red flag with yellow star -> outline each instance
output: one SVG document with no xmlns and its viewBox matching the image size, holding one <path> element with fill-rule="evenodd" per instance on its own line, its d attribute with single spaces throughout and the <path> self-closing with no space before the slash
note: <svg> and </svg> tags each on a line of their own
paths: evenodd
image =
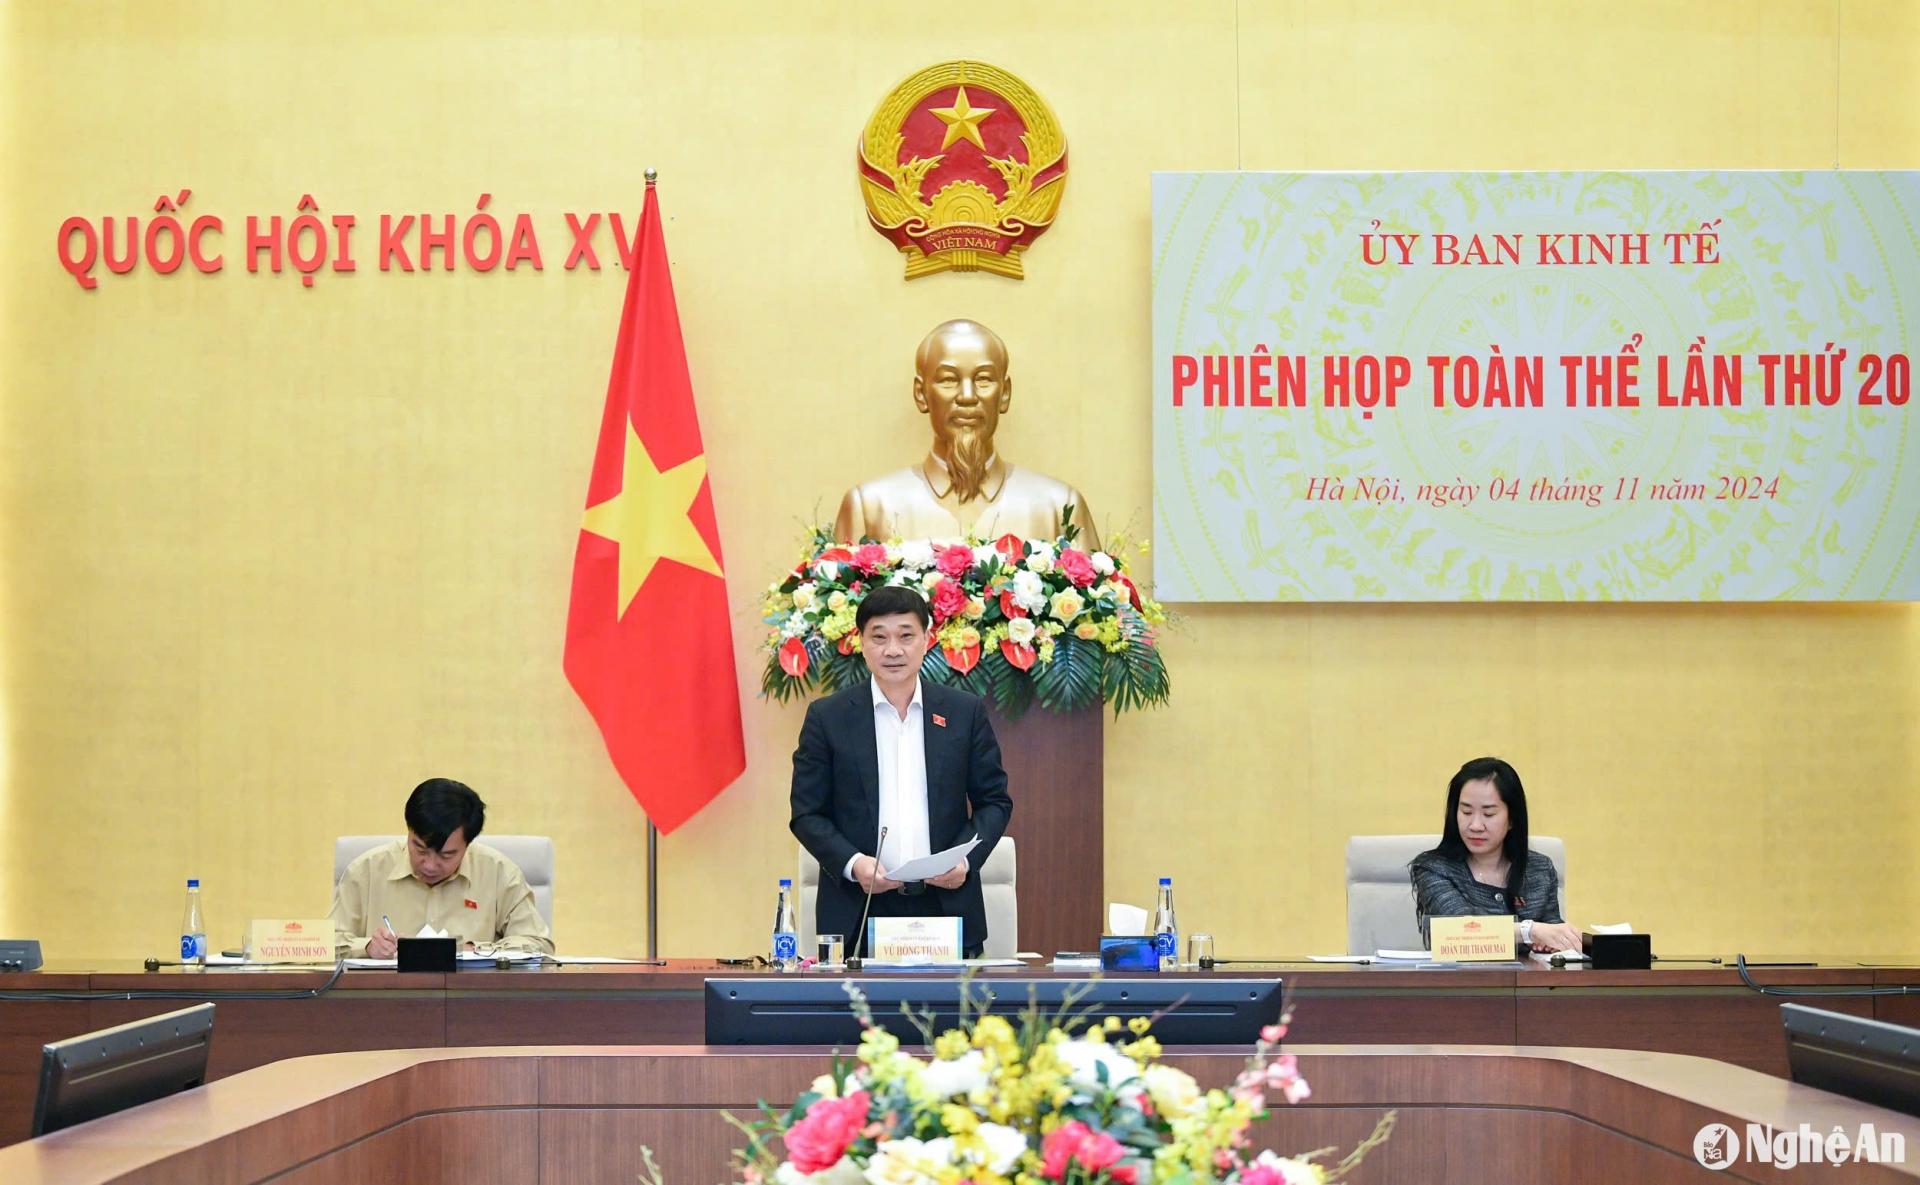
<svg viewBox="0 0 1920 1185">
<path fill-rule="evenodd" d="M 667 834 L 691 817 L 743 772 L 745 762 L 736 673 L 719 538 L 653 182 L 649 183 L 616 343 L 600 433 L 574 563 L 564 665 L 569 680 L 599 726 L 613 764 L 655 826 Z"/>
</svg>

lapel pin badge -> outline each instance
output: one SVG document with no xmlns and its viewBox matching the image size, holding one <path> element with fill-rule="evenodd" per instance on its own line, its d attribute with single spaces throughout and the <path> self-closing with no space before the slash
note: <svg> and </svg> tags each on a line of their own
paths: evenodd
<svg viewBox="0 0 1920 1185">
<path fill-rule="evenodd" d="M 936 727 L 945 727 L 947 723 L 946 719 L 943 715 L 937 714 L 932 714 L 932 720 Z"/>
</svg>

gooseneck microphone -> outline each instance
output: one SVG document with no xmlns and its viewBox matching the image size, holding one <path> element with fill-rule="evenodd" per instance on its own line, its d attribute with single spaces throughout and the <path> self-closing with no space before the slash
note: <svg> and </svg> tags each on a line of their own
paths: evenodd
<svg viewBox="0 0 1920 1185">
<path fill-rule="evenodd" d="M 849 956 L 846 961 L 847 971 L 859 971 L 864 961 L 858 952 L 862 949 L 860 944 L 864 941 L 867 918 L 874 894 L 867 889 L 865 902 L 852 947 L 856 953 Z M 889 829 L 883 824 L 879 830 L 875 856 L 875 876 L 880 872 L 879 855 Z"/>
</svg>

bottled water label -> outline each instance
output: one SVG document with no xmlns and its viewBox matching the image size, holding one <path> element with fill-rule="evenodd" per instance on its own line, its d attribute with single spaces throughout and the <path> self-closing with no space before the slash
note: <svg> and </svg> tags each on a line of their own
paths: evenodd
<svg viewBox="0 0 1920 1185">
<path fill-rule="evenodd" d="M 205 958 L 207 947 L 205 934 L 189 934 L 181 936 L 181 961 L 197 961 Z"/>
<path fill-rule="evenodd" d="M 797 937 L 793 932 L 775 933 L 773 940 L 773 956 L 776 961 L 792 960 L 798 958 L 798 950 Z"/>
<path fill-rule="evenodd" d="M 1156 934 L 1155 945 L 1157 955 L 1163 959 L 1175 957 L 1177 953 L 1177 935 L 1170 931 L 1163 931 Z"/>
</svg>

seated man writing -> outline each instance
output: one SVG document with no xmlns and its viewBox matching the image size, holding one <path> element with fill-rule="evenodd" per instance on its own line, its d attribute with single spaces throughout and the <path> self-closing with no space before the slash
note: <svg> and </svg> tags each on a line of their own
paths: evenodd
<svg viewBox="0 0 1920 1185">
<path fill-rule="evenodd" d="M 398 936 L 413 937 L 425 926 L 447 933 L 466 950 L 484 942 L 497 949 L 553 954 L 548 926 L 536 908 L 533 894 L 518 866 L 491 847 L 474 843 L 484 826 L 485 804 L 473 790 L 458 781 L 434 777 L 417 786 L 405 804 L 406 837 L 371 849 L 352 861 L 336 886 L 331 911 L 336 933 L 336 950 L 345 957 L 390 958 L 396 956 Z"/>
</svg>

